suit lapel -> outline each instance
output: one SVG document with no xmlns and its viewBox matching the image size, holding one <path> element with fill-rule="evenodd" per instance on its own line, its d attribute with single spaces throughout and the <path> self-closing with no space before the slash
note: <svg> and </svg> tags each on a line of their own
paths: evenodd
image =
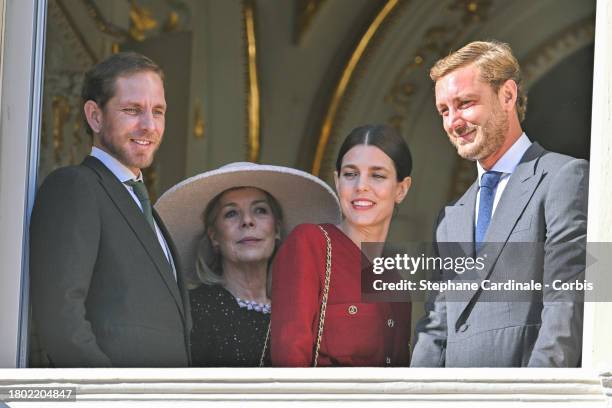
<svg viewBox="0 0 612 408">
<path fill-rule="evenodd" d="M 176 273 L 176 279 L 179 291 L 181 295 L 183 308 L 181 311 L 183 315 L 185 339 L 185 344 L 188 354 L 189 365 L 191 365 L 191 356 L 190 335 L 192 327 L 192 323 L 190 301 L 188 289 L 183 278 L 181 264 L 178 252 L 170 235 L 163 221 L 154 208 L 151 210 L 157 224 L 165 238 L 173 260 Z"/>
<path fill-rule="evenodd" d="M 442 241 L 437 243 L 439 250 L 439 255 L 445 257 L 458 258 L 474 256 L 474 239 L 475 207 L 478 188 L 478 183 L 474 182 L 462 197 L 453 205 L 445 207 L 445 214 L 447 230 L 437 238 Z M 468 280 L 472 277 L 457 274 L 453 272 L 446 272 L 444 279 Z M 463 303 L 467 305 L 467 302 L 461 302 L 461 300 L 468 299 L 473 295 L 470 293 L 461 293 L 461 299 L 452 299 L 456 304 Z"/>
<path fill-rule="evenodd" d="M 546 151 L 537 143 L 533 143 L 531 147 L 527 150 L 509 180 L 499 201 L 485 237 L 485 242 L 478 256 L 486 256 L 485 268 L 476 275 L 480 283 L 483 279 L 488 279 L 492 273 L 495 265 L 511 233 L 542 179 L 543 173 L 537 167 L 538 158 Z M 478 297 L 481 289 L 466 293 L 467 303 L 456 324 L 456 329 L 465 321 Z"/>
<path fill-rule="evenodd" d="M 460 244 L 463 254 L 453 254 L 456 256 L 469 256 L 473 255 L 474 228 L 474 211 L 478 184 L 474 183 L 462 197 L 453 205 L 445 207 L 445 214 L 447 230 L 443 232 L 442 236 L 437 238 L 439 241 L 453 243 L 453 245 Z"/>
<path fill-rule="evenodd" d="M 171 237 L 163 221 L 155 209 L 153 207 L 153 215 L 157 224 L 165 238 L 171 254 L 176 272 L 176 280 L 180 294 L 181 294 L 184 310 L 189 311 L 189 300 L 188 289 L 180 272 L 182 268 L 177 250 Z M 190 313 L 187 313 L 188 321 L 190 317 Z"/>
<path fill-rule="evenodd" d="M 482 278 L 484 279 L 490 275 L 492 268 L 504 247 L 512 231 L 538 186 L 543 176 L 542 172 L 537 170 L 537 161 L 544 151 L 539 144 L 534 143 L 526 152 L 514 172 L 511 176 L 499 201 L 486 235 L 482 252 L 487 254 L 487 266 L 483 270 Z"/>
<path fill-rule="evenodd" d="M 133 231 L 154 263 L 156 268 L 174 299 L 184 320 L 185 318 L 185 310 L 182 297 L 177 284 L 175 280 L 173 270 L 162 249 L 155 233 L 150 227 L 138 206 L 125 188 L 108 168 L 97 159 L 91 156 L 87 156 L 83 162 L 84 165 L 95 171 L 99 176 L 100 183 Z"/>
</svg>

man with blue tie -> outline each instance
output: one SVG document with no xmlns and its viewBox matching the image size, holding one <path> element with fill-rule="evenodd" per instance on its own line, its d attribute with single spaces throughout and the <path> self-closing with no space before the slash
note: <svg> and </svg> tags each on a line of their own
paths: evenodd
<svg viewBox="0 0 612 408">
<path fill-rule="evenodd" d="M 189 334 L 191 322 L 188 297 L 172 241 L 163 224 L 151 206 L 141 170 L 151 165 L 164 133 L 166 105 L 162 70 L 147 57 L 134 53 L 118 53 L 97 64 L 85 76 L 82 89 L 83 110 L 87 128 L 93 139 L 92 153 L 79 165 L 61 168 L 50 174 L 38 190 L 30 227 L 30 267 L 32 312 L 41 343 L 53 367 L 185 367 L 189 361 Z"/>
<path fill-rule="evenodd" d="M 460 156 L 477 162 L 478 178 L 461 198 L 442 209 L 437 220 L 434 239 L 439 256 L 443 257 L 451 242 L 470 247 L 475 255 L 486 254 L 485 269 L 475 277 L 477 282 L 501 282 L 513 279 L 542 283 L 543 291 L 531 293 L 529 300 L 513 298 L 507 293 L 487 293 L 481 284 L 460 301 L 450 298 L 448 293 L 435 293 L 426 304 L 425 315 L 418 324 L 411 366 L 437 367 L 574 367 L 580 364 L 582 341 L 583 304 L 574 297 L 561 297 L 550 289 L 554 281 L 570 282 L 581 279 L 584 273 L 587 214 L 588 165 L 586 161 L 547 151 L 537 143 L 532 143 L 520 127 L 526 111 L 526 97 L 522 88 L 520 68 L 508 45 L 496 42 L 473 42 L 437 62 L 430 72 L 435 88 L 436 106 L 448 136 Z"/>
</svg>

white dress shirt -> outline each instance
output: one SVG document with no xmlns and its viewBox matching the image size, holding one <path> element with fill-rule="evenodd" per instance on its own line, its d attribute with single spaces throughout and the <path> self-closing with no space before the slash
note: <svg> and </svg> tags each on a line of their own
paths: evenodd
<svg viewBox="0 0 612 408">
<path fill-rule="evenodd" d="M 143 182 L 142 172 L 141 171 L 137 178 L 134 173 L 113 156 L 99 148 L 93 146 L 90 155 L 98 159 L 109 169 L 128 191 L 142 212 L 142 205 L 132 188 L 124 183 L 129 180 L 133 180 Z M 154 219 L 156 234 L 161 247 L 169 263 L 171 264 L 175 278 L 176 280 L 176 269 L 167 243 L 156 221 Z"/>
<path fill-rule="evenodd" d="M 508 150 L 495 164 L 489 171 L 497 171 L 502 173 L 497 189 L 495 193 L 491 217 L 493 217 L 494 212 L 512 174 L 518 165 L 521 159 L 532 143 L 528 138 L 524 132 L 522 134 Z M 478 185 L 479 187 L 476 200 L 475 213 L 475 225 L 477 225 L 480 194 L 480 187 L 482 175 L 487 171 L 477 161 L 478 181 Z"/>
</svg>

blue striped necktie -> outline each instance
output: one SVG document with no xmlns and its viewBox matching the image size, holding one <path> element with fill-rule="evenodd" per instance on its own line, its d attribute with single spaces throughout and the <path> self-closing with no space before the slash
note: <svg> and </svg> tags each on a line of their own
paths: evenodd
<svg viewBox="0 0 612 408">
<path fill-rule="evenodd" d="M 503 173 L 495 171 L 487 171 L 481 176 L 478 218 L 475 231 L 475 244 L 476 252 L 479 252 L 485 237 L 491 219 L 495 194 L 498 184 Z"/>
</svg>

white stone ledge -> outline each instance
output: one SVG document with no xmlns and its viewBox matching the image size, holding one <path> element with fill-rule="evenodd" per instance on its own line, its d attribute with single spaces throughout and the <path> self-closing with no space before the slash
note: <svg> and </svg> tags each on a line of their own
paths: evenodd
<svg viewBox="0 0 612 408">
<path fill-rule="evenodd" d="M 0 370 L 0 387 L 56 386 L 76 387 L 77 401 L 65 406 L 77 407 L 96 406 L 112 401 L 112 406 L 162 406 L 168 402 L 173 407 L 199 406 L 206 400 L 206 406 L 244 406 L 245 401 L 264 407 L 290 406 L 313 406 L 347 404 L 358 407 L 362 404 L 393 406 L 414 402 L 418 406 L 523 406 L 547 406 L 598 407 L 612 406 L 612 376 L 608 373 L 582 369 L 418 369 L 396 368 L 339 368 L 293 369 L 265 368 L 260 369 L 193 368 L 189 369 L 18 369 Z M 10 407 L 31 406 L 26 403 L 11 402 Z M 61 407 L 64 403 L 50 402 L 48 406 Z M 37 403 L 36 406 L 45 407 L 47 403 Z"/>
</svg>

